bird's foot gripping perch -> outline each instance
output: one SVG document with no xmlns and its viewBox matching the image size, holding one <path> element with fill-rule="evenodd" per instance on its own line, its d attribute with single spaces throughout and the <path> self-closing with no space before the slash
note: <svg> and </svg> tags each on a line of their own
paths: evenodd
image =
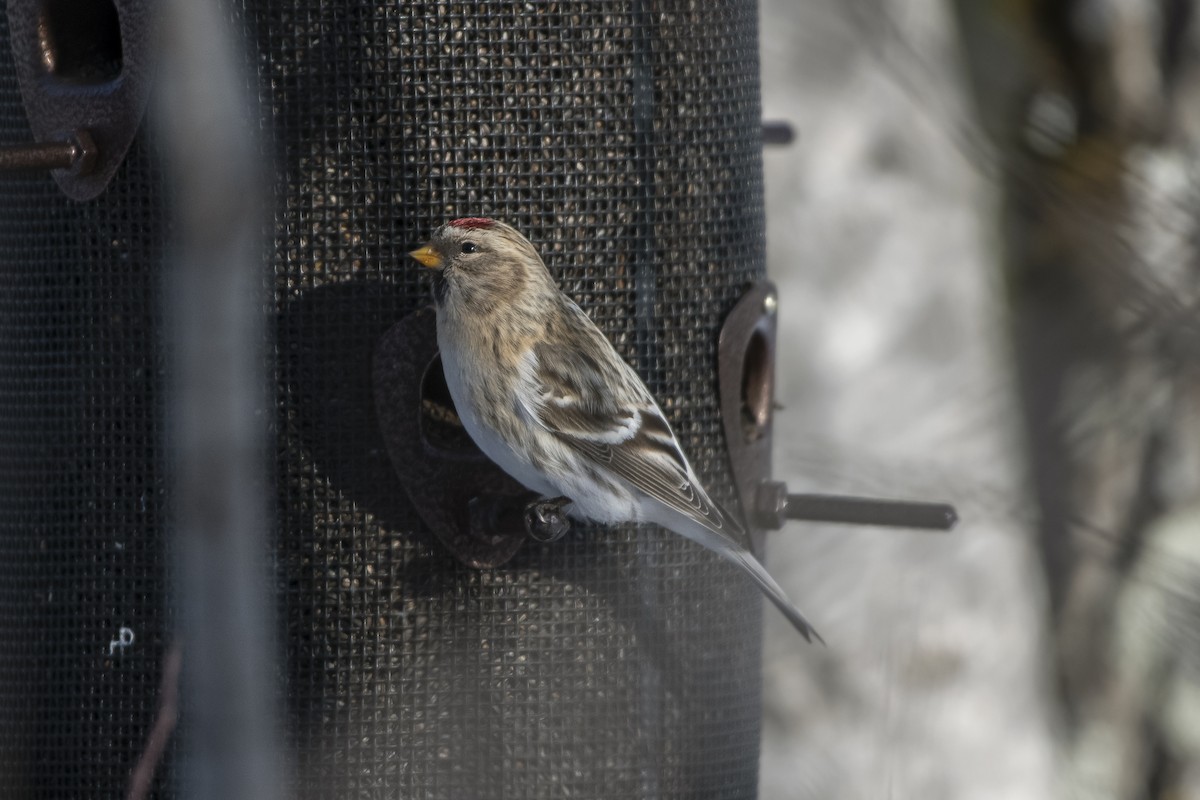
<svg viewBox="0 0 1200 800">
<path fill-rule="evenodd" d="M 527 493 L 518 497 L 495 495 L 476 496 L 468 502 L 471 535 L 478 539 L 489 541 L 500 538 L 520 539 L 525 538 L 541 543 L 555 542 L 570 531 L 571 524 L 564 509 L 573 502 L 566 497 L 544 498 L 534 493 Z"/>
<path fill-rule="evenodd" d="M 559 540 L 570 531 L 571 525 L 564 509 L 573 502 L 568 498 L 562 496 L 548 499 L 543 499 L 529 503 L 525 508 L 525 527 L 528 536 L 537 541 L 545 543 Z"/>
</svg>

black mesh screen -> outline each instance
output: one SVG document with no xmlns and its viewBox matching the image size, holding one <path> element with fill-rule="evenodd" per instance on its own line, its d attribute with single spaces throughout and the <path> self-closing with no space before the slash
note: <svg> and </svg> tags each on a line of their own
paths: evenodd
<svg viewBox="0 0 1200 800">
<path fill-rule="evenodd" d="M 716 399 L 715 350 L 720 320 L 764 268 L 756 11 L 753 2 L 400 3 L 246 0 L 231 10 L 254 63 L 267 147 L 276 160 L 272 325 L 278 501 L 277 582 L 283 628 L 287 736 L 300 797 L 746 797 L 754 794 L 759 726 L 759 595 L 743 577 L 685 540 L 651 529 L 578 529 L 564 542 L 526 547 L 506 567 L 480 572 L 463 567 L 425 531 L 391 469 L 372 406 L 371 355 L 378 338 L 398 319 L 428 302 L 427 276 L 403 256 L 448 217 L 486 215 L 512 222 L 540 247 L 552 271 L 645 377 L 716 497 L 732 501 Z M 170 623 L 164 527 L 170 516 L 163 469 L 164 370 L 159 278 L 166 234 L 159 171 L 143 136 L 104 196 L 83 205 L 64 200 L 46 175 L 0 178 L 0 521 L 0 774 L 20 797 L 120 797 L 154 718 Z M 0 55 L 0 141 L 29 140 L 7 46 Z M 155 784 L 166 795 L 173 784 L 169 764 Z"/>
</svg>

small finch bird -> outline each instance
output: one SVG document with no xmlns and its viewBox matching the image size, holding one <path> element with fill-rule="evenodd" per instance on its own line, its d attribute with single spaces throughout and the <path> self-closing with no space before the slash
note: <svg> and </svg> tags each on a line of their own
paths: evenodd
<svg viewBox="0 0 1200 800">
<path fill-rule="evenodd" d="M 409 255 L 435 271 L 437 337 L 447 385 L 465 430 L 488 457 L 529 490 L 570 503 L 570 516 L 604 524 L 647 522 L 657 524 L 695 541 L 744 569 L 809 642 L 817 633 L 751 553 L 745 528 L 707 496 L 651 393 L 587 315 L 557 287 L 534 246 L 513 227 L 487 218 L 462 218 L 439 227 L 430 242 Z"/>
</svg>

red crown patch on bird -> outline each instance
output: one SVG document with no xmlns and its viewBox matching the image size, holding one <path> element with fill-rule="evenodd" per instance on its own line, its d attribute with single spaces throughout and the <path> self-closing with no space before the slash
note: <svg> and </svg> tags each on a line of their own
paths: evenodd
<svg viewBox="0 0 1200 800">
<path fill-rule="evenodd" d="M 474 229 L 488 229 L 492 227 L 497 223 L 494 219 L 487 218 L 468 217 L 470 218 L 461 218 L 452 220 L 448 224 L 452 227 L 469 230 Z"/>
</svg>

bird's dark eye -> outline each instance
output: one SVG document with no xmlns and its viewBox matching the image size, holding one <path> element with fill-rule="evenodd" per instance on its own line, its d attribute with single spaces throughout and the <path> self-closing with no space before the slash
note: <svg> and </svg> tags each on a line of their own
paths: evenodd
<svg viewBox="0 0 1200 800">
<path fill-rule="evenodd" d="M 468 241 L 462 243 L 461 248 L 461 253 L 473 253 L 477 251 L 477 247 L 475 243 Z"/>
</svg>

